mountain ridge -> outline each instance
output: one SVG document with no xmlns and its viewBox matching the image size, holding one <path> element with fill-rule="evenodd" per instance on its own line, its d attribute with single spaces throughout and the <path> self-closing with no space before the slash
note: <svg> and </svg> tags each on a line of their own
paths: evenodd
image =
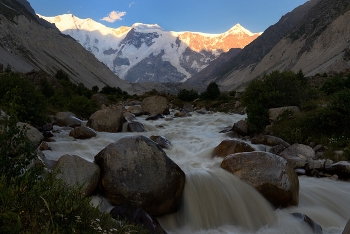
<svg viewBox="0 0 350 234">
<path fill-rule="evenodd" d="M 131 82 L 142 82 L 146 81 L 165 82 L 182 82 L 186 80 L 194 74 L 201 70 L 222 53 L 232 48 L 243 48 L 252 41 L 256 39 L 262 33 L 252 33 L 248 30 L 237 24 L 222 34 L 213 34 L 185 31 L 181 32 L 167 31 L 156 24 L 149 24 L 135 23 L 130 27 L 124 26 L 117 28 L 109 28 L 91 19 L 81 19 L 71 14 L 62 15 L 51 17 L 39 16 L 57 26 L 62 33 L 72 36 L 75 39 L 120 77 Z"/>
</svg>

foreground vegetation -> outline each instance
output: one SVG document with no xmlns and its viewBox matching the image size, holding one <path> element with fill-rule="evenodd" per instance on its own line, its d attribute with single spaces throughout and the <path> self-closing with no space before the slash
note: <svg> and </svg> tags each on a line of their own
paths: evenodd
<svg viewBox="0 0 350 234">
<path fill-rule="evenodd" d="M 86 197 L 81 191 L 81 187 L 68 187 L 63 181 L 56 178 L 56 172 L 47 172 L 37 160 L 36 151 L 34 147 L 26 136 L 26 128 L 17 126 L 16 112 L 11 111 L 11 117 L 2 117 L 0 131 L 0 233 L 79 233 L 146 233 L 138 227 L 133 226 L 121 221 L 116 221 L 111 218 L 109 214 L 100 212 L 98 208 L 91 205 L 91 197 Z"/>
</svg>

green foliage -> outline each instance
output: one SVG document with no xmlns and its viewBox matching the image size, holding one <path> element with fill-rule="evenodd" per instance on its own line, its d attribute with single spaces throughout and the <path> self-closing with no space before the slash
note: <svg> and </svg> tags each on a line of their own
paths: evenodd
<svg viewBox="0 0 350 234">
<path fill-rule="evenodd" d="M 321 90 L 325 92 L 327 95 L 331 95 L 345 88 L 350 88 L 350 78 L 347 78 L 345 79 L 339 76 L 337 76 L 329 79 L 325 82 L 321 88 Z"/>
<path fill-rule="evenodd" d="M 275 71 L 270 74 L 265 76 L 261 79 L 253 80 L 248 86 L 242 97 L 242 102 L 247 108 L 248 122 L 250 125 L 252 131 L 261 131 L 265 126 L 269 124 L 268 115 L 268 109 L 285 106 L 301 106 L 302 100 L 307 99 L 306 93 L 305 91 L 307 87 L 305 78 L 302 72 L 300 71 L 296 74 L 290 71 L 284 72 Z"/>
<path fill-rule="evenodd" d="M 205 92 L 201 93 L 200 97 L 203 99 L 215 100 L 215 99 L 219 97 L 221 93 L 217 84 L 218 83 L 212 82 L 207 86 L 207 88 Z"/>
<path fill-rule="evenodd" d="M 34 85 L 28 80 L 24 78 L 18 73 L 10 73 L 8 74 L 4 73 L 0 75 L 0 105 L 5 111 L 5 112 L 11 109 L 15 112 L 18 117 L 20 121 L 29 123 L 33 125 L 37 125 L 42 123 L 46 121 L 46 117 L 45 110 L 46 112 L 47 103 L 45 98 L 41 92 L 37 91 Z"/>
<path fill-rule="evenodd" d="M 0 233 L 68 233 L 142 233 L 146 233 L 137 226 L 128 225 L 122 221 L 117 222 L 111 218 L 109 214 L 100 212 L 98 208 L 91 206 L 91 197 L 86 197 L 81 191 L 81 187 L 74 188 L 68 186 L 61 180 L 57 179 L 56 172 L 50 173 L 45 172 L 39 167 L 33 167 L 30 169 L 26 168 L 36 157 L 35 150 L 29 141 L 26 136 L 26 128 L 15 125 L 17 121 L 13 114 L 12 117 L 6 117 L 0 130 Z"/>
<path fill-rule="evenodd" d="M 13 179 L 18 177 L 24 174 L 28 165 L 36 158 L 35 148 L 29 140 L 26 135 L 27 129 L 25 125 L 21 127 L 17 125 L 17 119 L 13 116 L 16 116 L 10 111 L 12 117 L 8 116 L 3 117 L 2 125 L 0 125 L 0 162 L 1 160 L 0 169 L 0 176 L 5 176 L 8 183 Z"/>
<path fill-rule="evenodd" d="M 102 88 L 100 93 L 112 95 L 118 94 L 122 95 L 123 91 L 118 87 L 113 87 L 106 85 L 108 86 L 106 86 Z"/>
<path fill-rule="evenodd" d="M 198 92 L 192 89 L 190 90 L 184 89 L 182 90 L 178 93 L 177 98 L 183 101 L 191 102 L 192 101 L 198 98 L 199 97 Z"/>
</svg>

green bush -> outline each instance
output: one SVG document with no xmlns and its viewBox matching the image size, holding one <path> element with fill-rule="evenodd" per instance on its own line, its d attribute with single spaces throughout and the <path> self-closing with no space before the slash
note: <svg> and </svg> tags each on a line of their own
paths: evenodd
<svg viewBox="0 0 350 234">
<path fill-rule="evenodd" d="M 268 109 L 286 106 L 301 106 L 302 101 L 307 100 L 306 89 L 307 87 L 305 78 L 301 71 L 296 74 L 290 71 L 284 72 L 275 71 L 270 74 L 263 77 L 263 78 L 254 80 L 248 85 L 242 97 L 242 102 L 247 108 L 248 122 L 252 131 L 261 131 L 269 124 L 268 115 Z"/>
<path fill-rule="evenodd" d="M 190 90 L 184 89 L 180 91 L 177 96 L 179 100 L 190 102 L 198 98 L 199 97 L 198 92 L 192 89 Z"/>
<path fill-rule="evenodd" d="M 212 82 L 207 86 L 207 88 L 205 92 L 201 93 L 200 97 L 203 99 L 215 100 L 215 99 L 219 97 L 221 93 L 217 84 L 218 83 Z"/>
<path fill-rule="evenodd" d="M 46 118 L 46 113 L 47 103 L 45 98 L 40 91 L 36 90 L 36 89 L 32 82 L 24 78 L 18 73 L 11 73 L 7 74 L 5 73 L 0 75 L 0 105 L 4 110 L 5 112 L 12 109 L 18 117 L 20 121 L 29 123 L 33 125 L 39 125 L 45 122 Z"/>
</svg>

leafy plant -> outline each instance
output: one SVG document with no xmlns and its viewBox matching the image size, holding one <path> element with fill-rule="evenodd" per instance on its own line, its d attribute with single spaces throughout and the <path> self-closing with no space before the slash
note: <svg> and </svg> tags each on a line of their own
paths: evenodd
<svg viewBox="0 0 350 234">
<path fill-rule="evenodd" d="M 192 89 L 190 90 L 184 89 L 180 91 L 177 96 L 179 100 L 190 102 L 198 98 L 199 97 L 198 92 Z"/>
<path fill-rule="evenodd" d="M 221 93 L 218 86 L 216 82 L 211 82 L 207 87 L 206 91 L 202 93 L 201 93 L 200 97 L 203 99 L 215 100 L 215 99 L 219 97 Z"/>
</svg>

